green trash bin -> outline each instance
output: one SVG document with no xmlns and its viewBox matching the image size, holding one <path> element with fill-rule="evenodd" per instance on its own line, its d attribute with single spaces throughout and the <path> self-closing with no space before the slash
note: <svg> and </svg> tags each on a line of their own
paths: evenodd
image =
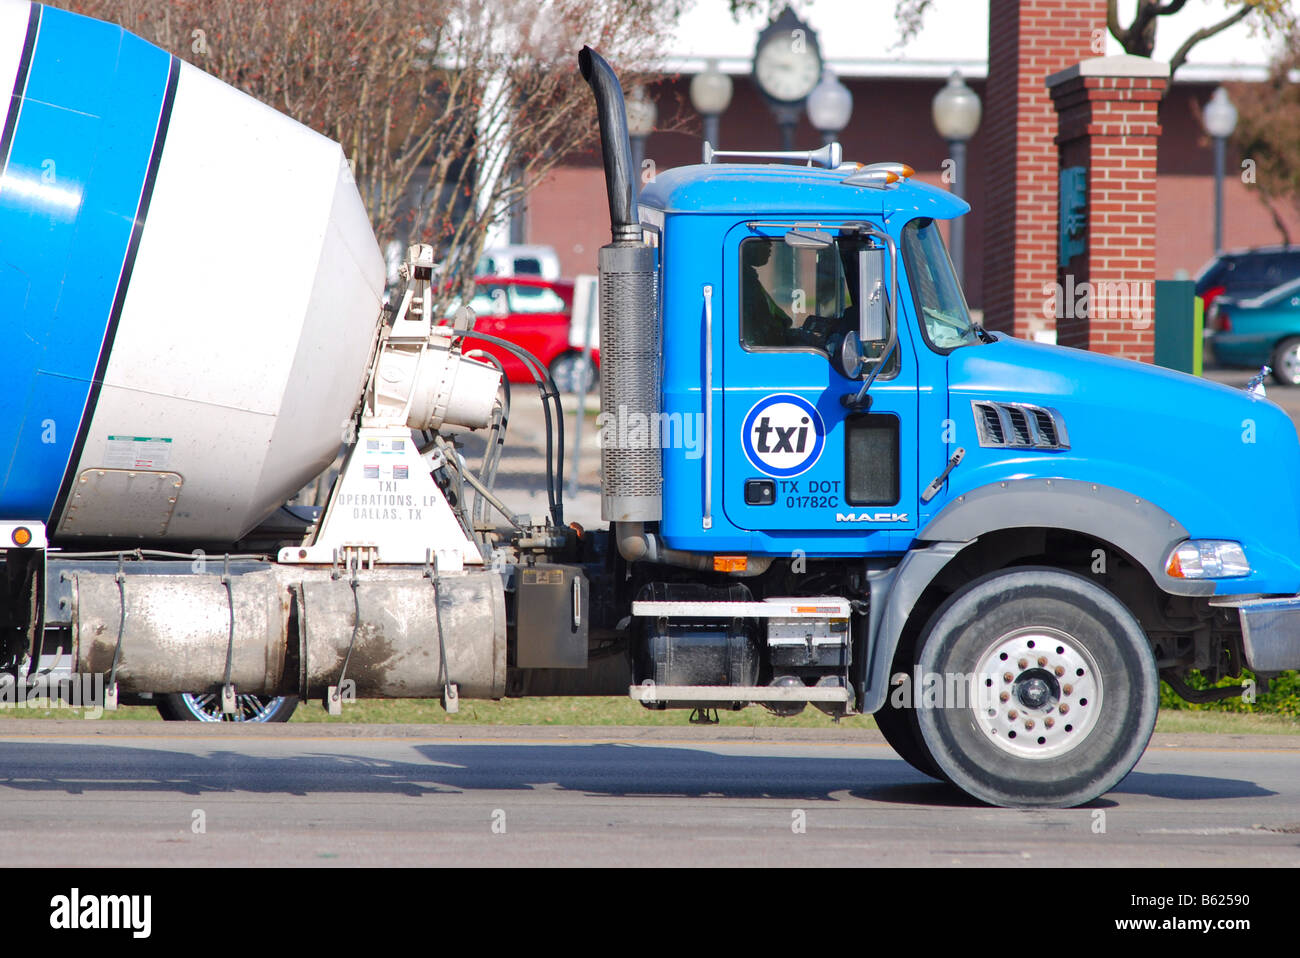
<svg viewBox="0 0 1300 958">
<path fill-rule="evenodd" d="M 1190 280 L 1158 280 L 1155 284 L 1155 321 L 1154 363 L 1164 367 L 1200 376 L 1203 368 L 1203 301 L 1195 295 L 1195 283 Z"/>
</svg>

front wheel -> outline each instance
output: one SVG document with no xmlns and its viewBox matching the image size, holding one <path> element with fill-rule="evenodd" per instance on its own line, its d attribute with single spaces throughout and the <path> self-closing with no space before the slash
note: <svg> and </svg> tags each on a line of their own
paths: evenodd
<svg viewBox="0 0 1300 958">
<path fill-rule="evenodd" d="M 245 694 L 237 694 L 237 711 L 232 714 L 222 713 L 219 693 L 173 693 L 156 695 L 156 705 L 163 718 L 170 721 L 235 722 L 287 722 L 297 707 L 298 699 L 292 696 L 275 697 Z"/>
<path fill-rule="evenodd" d="M 1158 705 L 1158 676 L 1151 650 L 1139 623 L 1111 593 L 1087 578 L 1051 568 L 1005 570 L 979 579 L 954 595 L 937 611 L 922 641 L 919 666 L 940 693 L 922 703 L 916 714 L 922 738 L 935 763 L 953 783 L 981 801 L 1008 807 L 1072 807 L 1091 801 L 1115 786 L 1138 762 L 1153 732 Z"/>
<path fill-rule="evenodd" d="M 1300 337 L 1291 337 L 1281 342 L 1275 349 L 1271 359 L 1272 376 L 1278 384 L 1289 387 L 1300 386 Z"/>
</svg>

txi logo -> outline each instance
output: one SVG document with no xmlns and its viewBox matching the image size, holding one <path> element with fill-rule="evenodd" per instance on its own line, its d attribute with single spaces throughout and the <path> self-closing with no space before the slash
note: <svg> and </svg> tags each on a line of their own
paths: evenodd
<svg viewBox="0 0 1300 958">
<path fill-rule="evenodd" d="M 826 428 L 820 415 L 811 403 L 796 394 L 773 394 L 757 402 L 746 415 L 742 427 L 742 445 L 749 461 L 762 472 L 775 478 L 787 478 L 799 475 L 811 468 L 819 459 L 825 444 Z"/>
</svg>

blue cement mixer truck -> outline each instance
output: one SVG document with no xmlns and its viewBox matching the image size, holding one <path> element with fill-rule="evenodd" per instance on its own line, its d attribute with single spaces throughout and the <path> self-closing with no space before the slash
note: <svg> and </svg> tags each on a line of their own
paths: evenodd
<svg viewBox="0 0 1300 958">
<path fill-rule="evenodd" d="M 1300 666 L 1300 445 L 1290 419 L 1268 399 L 1147 366 L 991 334 L 972 321 L 938 229 L 967 204 L 917 181 L 904 163 L 844 163 L 837 145 L 803 155 L 706 153 L 704 164 L 666 171 L 636 195 L 621 89 L 609 64 L 585 47 L 578 61 L 597 103 L 613 240 L 600 251 L 602 530 L 565 524 L 559 456 L 549 470 L 548 515 L 522 518 L 494 489 L 507 420 L 499 367 L 461 347 L 474 315 L 434 316 L 434 249 L 411 247 L 397 305 L 382 308 L 385 266 L 340 147 L 119 28 L 29 2 L 0 2 L 0 86 L 11 91 L 0 139 L 0 357 L 0 542 L 3 681 L 13 685 L 93 675 L 110 706 L 119 696 L 207 694 L 233 715 L 242 696 L 319 698 L 336 710 L 353 697 L 490 698 L 564 694 L 629 695 L 649 709 L 872 712 L 890 744 L 914 767 L 993 805 L 1072 806 L 1097 798 L 1128 774 L 1152 735 L 1161 677 L 1189 699 L 1237 693 L 1194 691 L 1185 676 L 1269 675 Z M 332 462 L 342 442 L 347 453 L 323 511 L 286 510 L 284 502 Z M 448 434 L 451 427 L 487 430 L 485 459 L 471 464 Z M 552 427 L 563 422 L 556 391 L 533 361 Z"/>
</svg>

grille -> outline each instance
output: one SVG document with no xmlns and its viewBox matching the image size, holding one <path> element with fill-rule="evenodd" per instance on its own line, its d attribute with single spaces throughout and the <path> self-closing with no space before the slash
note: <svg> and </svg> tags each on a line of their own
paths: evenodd
<svg viewBox="0 0 1300 958">
<path fill-rule="evenodd" d="M 979 433 L 981 445 L 1001 446 L 1005 444 L 1005 432 L 1003 428 L 1001 419 L 996 408 L 989 404 L 975 404 L 975 410 L 977 421 L 977 429 Z M 987 435 L 988 441 L 985 441 Z"/>
<path fill-rule="evenodd" d="M 1057 410 L 1028 404 L 986 401 L 972 401 L 972 408 L 980 446 L 990 448 L 1012 448 L 1054 450 L 1063 450 L 1071 448 L 1063 419 Z"/>
</svg>

